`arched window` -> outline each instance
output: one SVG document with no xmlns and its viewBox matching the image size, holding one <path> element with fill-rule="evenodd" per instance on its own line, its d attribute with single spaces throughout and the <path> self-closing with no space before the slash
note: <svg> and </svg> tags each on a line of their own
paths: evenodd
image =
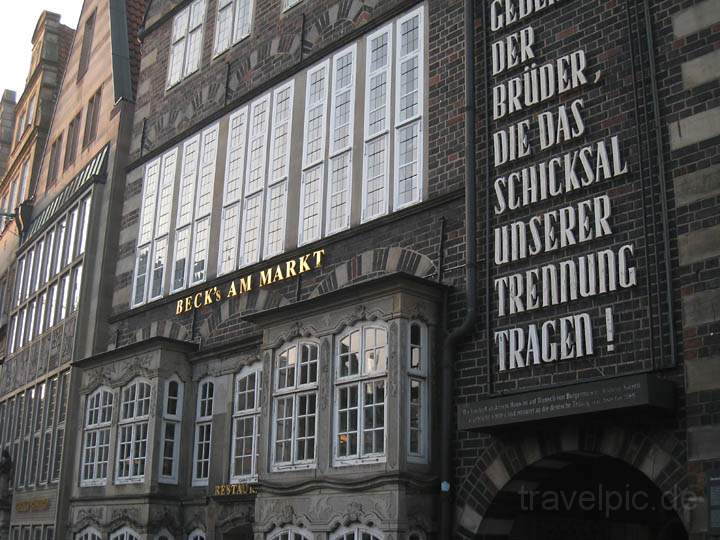
<svg viewBox="0 0 720 540">
<path fill-rule="evenodd" d="M 262 364 L 258 362 L 251 366 L 246 366 L 236 375 L 234 392 L 232 436 L 231 449 L 232 455 L 230 476 L 232 482 L 237 483 L 257 480 L 257 471 L 256 467 L 258 451 L 259 418 L 261 402 L 260 397 L 260 381 Z"/>
<path fill-rule="evenodd" d="M 155 540 L 174 540 L 174 538 L 172 534 L 166 529 L 162 529 L 157 535 L 154 536 Z"/>
<path fill-rule="evenodd" d="M 427 327 L 417 322 L 410 322 L 407 347 L 408 355 L 406 368 L 408 373 L 407 410 L 407 417 L 406 432 L 408 457 L 409 461 L 422 462 L 427 462 L 428 456 L 428 449 L 429 401 L 427 380 L 428 372 L 428 362 Z"/>
<path fill-rule="evenodd" d="M 275 469 L 304 468 L 313 466 L 315 459 L 317 413 L 317 391 L 319 350 L 317 344 L 309 342 L 298 342 L 280 351 L 274 361 L 273 424 L 273 465 Z"/>
<path fill-rule="evenodd" d="M 125 483 L 142 482 L 144 478 L 147 450 L 148 425 L 151 395 L 151 386 L 148 382 L 141 380 L 135 380 L 121 390 L 121 406 L 118 433 L 117 478 L 118 483 Z"/>
<path fill-rule="evenodd" d="M 99 388 L 87 398 L 83 442 L 81 485 L 101 485 L 106 483 L 108 468 L 110 437 L 110 429 L 112 417 L 114 395 L 108 388 Z"/>
<path fill-rule="evenodd" d="M 334 454 L 336 463 L 374 462 L 385 458 L 385 429 L 386 421 L 385 400 L 387 377 L 387 361 L 388 351 L 387 332 L 385 328 L 374 324 L 366 324 L 348 330 L 337 339 L 335 366 L 335 393 L 334 412 L 336 437 L 334 447 Z"/>
<path fill-rule="evenodd" d="M 196 529 L 188 535 L 188 540 L 205 540 L 206 538 L 205 534 L 202 530 L 198 529 Z"/>
<path fill-rule="evenodd" d="M 89 528 L 84 529 L 79 533 L 75 535 L 75 540 L 101 540 L 101 536 L 100 532 L 95 529 L 91 527 L 87 527 Z"/>
<path fill-rule="evenodd" d="M 331 535 L 331 540 L 383 540 L 384 537 L 382 533 L 373 529 L 369 529 L 361 526 L 353 526 L 348 528 L 344 528 Z"/>
<path fill-rule="evenodd" d="M 160 464 L 159 481 L 163 483 L 176 484 L 178 480 L 178 469 L 181 427 L 183 392 L 183 385 L 177 376 L 173 374 L 165 384 L 165 392 L 162 413 L 162 454 Z"/>
<path fill-rule="evenodd" d="M 212 380 L 207 379 L 200 382 L 198 390 L 196 413 L 195 442 L 193 460 L 193 474 L 192 481 L 193 485 L 205 486 L 208 482 L 211 450 L 212 424 L 214 393 L 214 384 Z"/>
<path fill-rule="evenodd" d="M 135 531 L 128 527 L 124 527 L 110 535 L 110 540 L 139 540 L 139 534 L 135 532 Z"/>
<path fill-rule="evenodd" d="M 312 534 L 294 527 L 290 527 L 277 530 L 267 535 L 267 540 L 312 540 Z"/>
</svg>

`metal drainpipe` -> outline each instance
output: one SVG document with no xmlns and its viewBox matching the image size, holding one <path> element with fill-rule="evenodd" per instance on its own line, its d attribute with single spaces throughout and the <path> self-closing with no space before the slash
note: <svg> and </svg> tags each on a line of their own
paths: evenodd
<svg viewBox="0 0 720 540">
<path fill-rule="evenodd" d="M 654 113 L 654 121 L 657 145 L 657 157 L 658 175 L 660 183 L 660 195 L 662 214 L 663 238 L 664 264 L 666 277 L 665 281 L 667 300 L 670 348 L 670 367 L 675 367 L 677 362 L 677 347 L 675 331 L 675 323 L 673 293 L 672 270 L 670 247 L 670 237 L 668 217 L 667 179 L 665 167 L 662 137 L 663 130 L 660 117 L 660 107 L 655 56 L 655 49 L 651 14 L 648 0 L 644 0 L 643 5 L 648 53 L 650 81 Z"/>
<path fill-rule="evenodd" d="M 439 538 L 444 540 L 452 538 L 453 516 L 451 494 L 452 476 L 452 458 L 451 451 L 453 420 L 452 408 L 453 400 L 453 365 L 459 340 L 470 333 L 474 327 L 477 314 L 477 270 L 476 220 L 477 206 L 476 179 L 476 147 L 475 124 L 476 117 L 475 64 L 474 48 L 475 44 L 475 26 L 474 0 L 464 0 L 464 20 L 465 42 L 464 51 L 465 73 L 465 157 L 466 161 L 465 172 L 466 277 L 466 288 L 467 310 L 463 322 L 446 337 L 443 349 L 440 403 L 441 401 L 440 418 L 441 423 L 440 478 L 441 485 L 440 502 L 440 525 Z"/>
</svg>

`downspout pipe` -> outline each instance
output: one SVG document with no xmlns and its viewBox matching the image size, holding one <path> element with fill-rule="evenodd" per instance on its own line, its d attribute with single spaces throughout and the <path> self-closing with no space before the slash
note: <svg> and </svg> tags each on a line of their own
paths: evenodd
<svg viewBox="0 0 720 540">
<path fill-rule="evenodd" d="M 467 310 L 463 322 L 446 336 L 443 348 L 441 376 L 440 413 L 441 432 L 440 437 L 440 523 L 439 538 L 444 540 L 452 538 L 453 525 L 452 492 L 452 484 L 453 472 L 451 446 L 453 438 L 453 408 L 454 364 L 458 343 L 474 329 L 477 313 L 477 240 L 476 236 L 477 218 L 476 161 L 476 135 L 475 131 L 476 117 L 475 66 L 475 17 L 474 0 L 464 0 L 464 30 L 465 34 L 464 55 L 465 83 L 465 182 L 466 298 Z"/>
</svg>

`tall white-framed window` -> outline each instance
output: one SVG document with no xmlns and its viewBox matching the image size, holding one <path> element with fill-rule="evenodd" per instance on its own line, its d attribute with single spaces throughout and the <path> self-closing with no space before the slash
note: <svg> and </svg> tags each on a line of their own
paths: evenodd
<svg viewBox="0 0 720 540">
<path fill-rule="evenodd" d="M 213 407 L 214 399 L 214 382 L 210 379 L 206 379 L 199 382 L 198 389 L 195 428 L 195 441 L 193 455 L 193 463 L 192 484 L 196 486 L 208 486 L 211 452 Z"/>
<path fill-rule="evenodd" d="M 103 485 L 107 482 L 110 442 L 110 434 L 112 419 L 114 395 L 110 389 L 101 387 L 87 397 L 86 406 L 81 475 L 80 486 Z"/>
<path fill-rule="evenodd" d="M 138 483 L 144 481 L 147 452 L 149 414 L 152 389 L 151 385 L 143 380 L 135 380 L 122 389 L 120 413 L 118 428 L 118 440 L 116 478 L 116 483 Z"/>
<path fill-rule="evenodd" d="M 376 529 L 369 528 L 361 526 L 352 526 L 350 527 L 345 527 L 337 531 L 331 535 L 330 540 L 384 540 L 384 535 Z"/>
<path fill-rule="evenodd" d="M 292 120 L 294 85 L 292 82 L 275 90 L 273 98 L 272 126 L 271 131 L 270 167 L 268 178 L 264 250 L 264 257 L 269 258 L 282 252 L 285 246 L 285 234 L 287 197 L 292 126 Z"/>
<path fill-rule="evenodd" d="M 335 395 L 334 412 L 336 436 L 334 446 L 335 465 L 339 465 L 381 461 L 385 459 L 387 362 L 388 352 L 387 329 L 374 323 L 361 325 L 347 330 L 337 337 L 335 364 Z"/>
<path fill-rule="evenodd" d="M 230 479 L 232 483 L 251 482 L 257 481 L 257 458 L 259 451 L 259 424 L 261 401 L 261 372 L 262 364 L 258 362 L 250 366 L 246 366 L 235 376 L 234 389 L 231 452 L 231 462 Z"/>
<path fill-rule="evenodd" d="M 207 278 L 210 225 L 219 127 L 215 124 L 185 142 L 183 149 L 182 164 L 176 221 L 176 226 L 172 288 L 172 292 L 203 281 Z"/>
<path fill-rule="evenodd" d="M 388 213 L 389 204 L 389 172 L 390 122 L 392 77 L 391 64 L 393 40 L 392 23 L 367 36 L 365 113 L 363 182 L 362 201 L 362 221 L 367 221 Z"/>
<path fill-rule="evenodd" d="M 236 269 L 238 265 L 238 256 L 242 199 L 243 195 L 243 181 L 245 177 L 245 163 L 248 127 L 248 107 L 244 107 L 232 113 L 229 119 L 229 127 L 223 195 L 223 205 L 221 221 L 221 233 L 218 268 L 218 275 L 226 274 Z"/>
<path fill-rule="evenodd" d="M 277 529 L 267 535 L 267 540 L 312 540 L 312 533 L 308 532 L 296 527 L 285 527 L 281 529 Z"/>
<path fill-rule="evenodd" d="M 352 186 L 352 149 L 354 142 L 354 124 L 357 46 L 353 44 L 333 57 L 332 70 L 332 86 L 329 155 L 328 188 L 326 208 L 326 234 L 333 234 L 349 227 Z"/>
<path fill-rule="evenodd" d="M 423 158 L 424 140 L 423 127 L 424 105 L 424 8 L 420 6 L 367 37 L 367 53 L 363 179 L 362 221 L 368 221 L 387 214 L 392 204 L 392 210 L 398 210 L 421 201 L 423 194 Z M 390 158 L 390 144 L 394 144 L 394 164 Z M 395 88 L 390 87 L 394 72 Z M 391 176 L 395 180 L 391 187 L 389 180 Z M 390 196 L 392 186 L 392 200 Z"/>
<path fill-rule="evenodd" d="M 322 232 L 325 154 L 328 99 L 330 82 L 329 75 L 329 59 L 325 61 L 307 71 L 304 136 L 303 141 L 303 168 L 300 191 L 300 215 L 299 238 L 298 243 L 302 245 L 319 239 Z"/>
<path fill-rule="evenodd" d="M 181 427 L 184 386 L 177 376 L 173 375 L 166 381 L 162 414 L 162 452 L 160 463 L 159 483 L 178 484 L 179 455 L 181 436 Z"/>
<path fill-rule="evenodd" d="M 172 87 L 181 80 L 199 69 L 202 55 L 203 25 L 206 9 L 205 0 L 196 0 L 178 13 L 173 19 L 172 36 L 167 82 L 167 88 Z"/>
<path fill-rule="evenodd" d="M 191 532 L 188 536 L 188 540 L 205 540 L 206 538 L 205 532 L 200 529 L 195 529 L 195 530 Z"/>
<path fill-rule="evenodd" d="M 243 203 L 240 266 L 245 266 L 258 262 L 260 257 L 260 246 L 262 235 L 263 213 L 265 192 L 269 129 L 270 123 L 270 94 L 268 93 L 252 103 L 250 107 L 248 147 L 245 181 L 245 190 Z"/>
<path fill-rule="evenodd" d="M 102 537 L 100 532 L 92 527 L 89 527 L 84 529 L 79 533 L 75 535 L 75 540 L 101 540 Z"/>
<path fill-rule="evenodd" d="M 223 52 L 246 37 L 250 36 L 252 21 L 254 0 L 218 0 L 218 9 L 215 35 L 214 50 L 214 54 L 217 55 Z"/>
<path fill-rule="evenodd" d="M 406 433 L 408 461 L 425 463 L 428 459 L 429 435 L 429 405 L 428 376 L 429 363 L 428 354 L 428 335 L 427 326 L 416 321 L 412 321 L 409 326 L 407 349 L 408 353 L 406 368 L 408 373 L 407 388 L 407 422 Z"/>
<path fill-rule="evenodd" d="M 272 462 L 274 470 L 314 467 L 316 454 L 317 404 L 319 348 L 317 343 L 306 341 L 298 341 L 282 349 L 276 354 L 273 367 L 273 417 L 272 440 Z"/>
<path fill-rule="evenodd" d="M 115 532 L 110 535 L 110 540 L 140 540 L 139 534 L 132 529 L 128 527 L 124 527 L 119 530 Z"/>
<path fill-rule="evenodd" d="M 423 107 L 424 59 L 423 50 L 424 36 L 423 9 L 421 7 L 402 17 L 396 22 L 398 41 L 396 52 L 396 74 L 397 74 L 395 118 L 395 162 L 394 209 L 397 210 L 421 200 L 423 183 L 422 168 L 423 131 L 422 126 Z"/>
</svg>

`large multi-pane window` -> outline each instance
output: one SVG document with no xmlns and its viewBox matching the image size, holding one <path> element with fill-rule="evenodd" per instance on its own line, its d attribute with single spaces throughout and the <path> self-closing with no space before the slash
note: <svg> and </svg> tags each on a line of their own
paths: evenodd
<svg viewBox="0 0 720 540">
<path fill-rule="evenodd" d="M 301 468 L 314 466 L 316 453 L 318 371 L 318 344 L 302 341 L 293 344 L 279 351 L 275 356 L 273 374 L 273 418 L 272 441 L 272 462 L 274 470 L 281 470 L 287 468 Z"/>
<path fill-rule="evenodd" d="M 187 139 L 176 150 L 182 168 L 173 203 L 175 230 L 172 246 L 155 239 L 141 226 L 131 304 L 137 305 L 201 282 L 214 275 L 222 275 L 278 255 L 290 247 L 307 244 L 423 200 L 425 46 L 424 7 L 419 7 L 323 60 L 234 111 L 220 121 L 227 130 L 221 211 L 212 216 L 212 183 L 202 181 L 202 171 L 214 175 L 218 129 L 215 125 Z M 226 45 L 239 16 L 252 13 L 252 0 L 219 0 L 217 41 Z M 144 193 L 140 221 L 150 225 L 155 209 L 152 202 L 162 165 L 159 157 L 146 165 Z M 147 294 L 152 267 L 157 277 L 153 294 Z M 208 245 L 208 238 L 217 234 L 220 242 Z M 218 264 L 209 266 L 206 259 L 210 254 Z M 161 284 L 164 273 L 171 286 Z M 168 256 L 173 262 L 166 273 Z M 303 97 L 295 103 L 296 94 Z"/>
<path fill-rule="evenodd" d="M 56 453 L 61 451 L 64 438 L 64 427 L 67 399 L 68 371 L 59 376 L 55 375 L 20 393 L 0 404 L 0 448 L 8 450 L 14 462 L 18 464 L 15 469 L 15 488 L 21 488 L 46 485 L 49 481 L 56 481 L 55 467 L 59 467 L 52 449 L 56 447 Z"/>
<path fill-rule="evenodd" d="M 118 436 L 116 478 L 118 483 L 129 483 L 140 482 L 144 480 L 147 453 L 149 415 L 151 396 L 151 386 L 148 382 L 141 380 L 136 380 L 122 389 L 121 394 L 120 416 L 118 427 Z"/>
<path fill-rule="evenodd" d="M 311 540 L 312 537 L 311 534 L 294 527 L 287 527 L 282 529 L 277 530 L 271 533 L 267 536 L 268 540 Z"/>
<path fill-rule="evenodd" d="M 88 229 L 91 195 L 87 194 L 47 228 L 47 232 L 36 240 L 30 242 L 18 258 L 14 294 L 14 306 L 18 309 L 10 320 L 8 346 L 8 353 L 12 354 L 32 341 L 73 312 L 79 307 L 82 278 L 82 267 L 81 258 L 84 253 Z"/>
<path fill-rule="evenodd" d="M 337 338 L 335 364 L 335 436 L 334 452 L 336 464 L 341 464 L 382 460 L 385 456 L 387 364 L 388 351 L 387 332 L 384 327 L 369 324 L 350 329 Z"/>
<path fill-rule="evenodd" d="M 261 401 L 260 400 L 260 382 L 261 365 L 257 364 L 252 366 L 248 366 L 235 376 L 234 389 L 231 452 L 231 463 L 230 478 L 232 482 L 251 482 L 257 480 L 257 458 L 259 450 L 259 422 Z"/>
<path fill-rule="evenodd" d="M 132 529 L 128 527 L 124 527 L 119 530 L 115 532 L 110 535 L 110 540 L 140 540 L 140 535 Z"/>
<path fill-rule="evenodd" d="M 163 483 L 176 484 L 178 480 L 179 456 L 180 446 L 182 411 L 184 386 L 177 376 L 173 376 L 165 383 L 165 397 L 163 407 L 161 435 L 162 434 L 161 444 L 162 452 L 160 463 L 159 481 Z"/>
<path fill-rule="evenodd" d="M 216 55 L 223 52 L 249 35 L 251 30 L 254 0 L 218 0 L 218 9 L 215 35 L 214 52 Z"/>
<path fill-rule="evenodd" d="M 145 302 L 147 298 L 154 299 L 162 295 L 164 288 L 165 270 L 167 265 L 168 247 L 168 237 L 170 230 L 170 221 L 177 166 L 177 149 L 173 149 L 147 165 L 145 171 L 145 180 L 142 201 L 133 296 L 133 304 L 138 305 Z"/>
<path fill-rule="evenodd" d="M 370 529 L 362 526 L 355 526 L 347 528 L 343 528 L 331 535 L 331 540 L 383 540 L 384 537 L 382 533 L 374 529 Z"/>
<path fill-rule="evenodd" d="M 212 423 L 215 387 L 214 383 L 211 379 L 207 379 L 200 382 L 198 389 L 196 412 L 195 431 L 195 441 L 193 453 L 193 464 L 192 485 L 204 486 L 208 483 L 210 464 L 212 440 Z"/>
<path fill-rule="evenodd" d="M 172 36 L 167 83 L 168 88 L 175 85 L 182 79 L 198 70 L 201 62 L 202 52 L 203 25 L 206 8 L 206 0 L 196 0 L 174 16 L 172 28 Z"/>
<path fill-rule="evenodd" d="M 102 537 L 100 532 L 90 526 L 89 528 L 84 529 L 79 533 L 75 537 L 76 540 L 101 540 Z"/>
<path fill-rule="evenodd" d="M 113 393 L 108 389 L 103 387 L 98 389 L 87 398 L 83 442 L 81 474 L 81 485 L 104 485 L 107 480 L 110 444 L 110 435 L 113 407 Z"/>
</svg>

